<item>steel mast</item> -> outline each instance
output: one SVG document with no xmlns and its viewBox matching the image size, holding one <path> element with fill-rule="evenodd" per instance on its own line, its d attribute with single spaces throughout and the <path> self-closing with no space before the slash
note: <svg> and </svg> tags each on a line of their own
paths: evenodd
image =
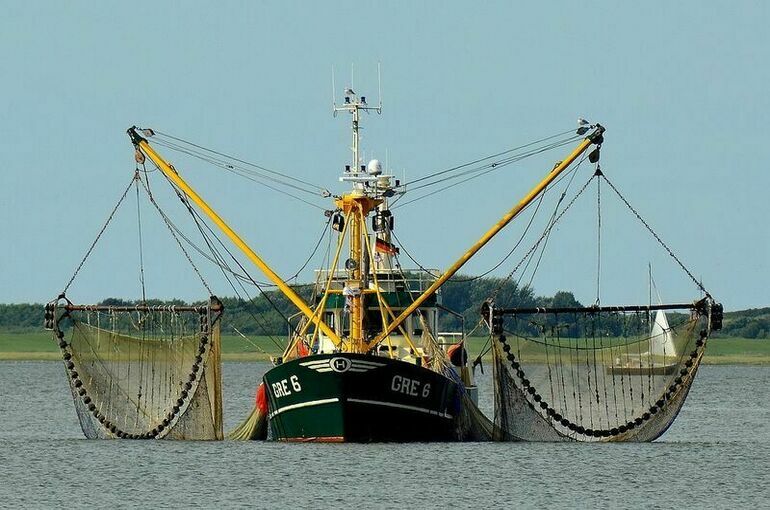
<svg viewBox="0 0 770 510">
<path fill-rule="evenodd" d="M 365 111 L 375 111 L 380 115 L 382 110 L 381 100 L 377 106 L 370 106 L 366 101 L 366 97 L 357 95 L 350 86 L 344 90 L 344 101 L 342 105 L 333 104 L 334 117 L 340 112 L 350 112 L 352 122 L 352 165 L 346 165 L 344 173 L 340 178 L 340 182 L 350 182 L 354 185 L 352 191 L 335 200 L 336 206 L 341 210 L 348 224 L 349 236 L 349 257 L 344 264 L 347 274 L 343 289 L 347 310 L 349 310 L 349 327 L 348 350 L 352 352 L 366 352 L 368 341 L 364 337 L 365 296 L 368 292 L 368 265 L 365 230 L 364 222 L 370 211 L 382 203 L 382 199 L 371 197 L 367 191 L 371 183 L 377 181 L 377 175 L 367 171 L 366 165 L 361 165 L 360 148 L 360 112 Z"/>
</svg>

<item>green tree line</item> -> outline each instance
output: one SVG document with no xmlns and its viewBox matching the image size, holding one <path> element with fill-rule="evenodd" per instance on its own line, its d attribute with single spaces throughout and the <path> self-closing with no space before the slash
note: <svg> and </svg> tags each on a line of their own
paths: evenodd
<svg viewBox="0 0 770 510">
<path fill-rule="evenodd" d="M 513 307 L 564 307 L 583 306 L 570 291 L 561 291 L 552 296 L 537 296 L 529 286 L 520 287 L 514 282 L 492 277 L 473 279 L 466 276 L 459 276 L 441 288 L 441 301 L 443 306 L 460 315 L 446 313 L 440 314 L 439 327 L 441 331 L 459 330 L 464 317 L 466 330 L 472 329 L 479 321 L 481 304 L 493 294 L 498 306 Z M 285 335 L 288 330 L 286 319 L 297 313 L 293 305 L 279 291 L 270 291 L 258 296 L 252 301 L 231 297 L 220 298 L 226 308 L 221 330 L 228 334 L 234 334 L 234 328 L 246 335 Z M 725 313 L 723 329 L 717 335 L 722 336 L 756 339 L 770 338 L 770 308 L 759 308 Z M 43 317 L 43 304 L 0 304 L 0 332 L 24 332 L 41 328 Z M 523 318 L 518 320 L 506 318 L 506 327 L 527 334 L 537 334 L 538 329 L 558 327 L 564 329 L 559 333 L 565 336 L 576 336 L 585 333 L 585 325 L 567 324 L 568 319 L 548 317 L 537 322 Z M 591 325 L 597 335 L 621 336 L 648 327 L 642 314 L 636 318 L 606 316 Z M 305 299 L 313 303 L 312 286 L 299 286 L 294 289 Z M 134 302 L 109 297 L 101 303 L 116 305 L 130 305 Z M 673 326 L 678 320 L 677 314 L 669 314 L 669 320 Z M 186 304 L 178 299 L 165 304 Z M 486 333 L 482 327 L 478 334 Z"/>
</svg>

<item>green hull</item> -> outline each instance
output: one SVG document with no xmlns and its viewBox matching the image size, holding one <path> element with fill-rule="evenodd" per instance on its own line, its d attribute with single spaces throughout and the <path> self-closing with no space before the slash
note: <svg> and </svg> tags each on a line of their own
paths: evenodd
<svg viewBox="0 0 770 510">
<path fill-rule="evenodd" d="M 458 389 L 456 383 L 442 375 L 425 368 L 401 361 L 382 357 L 341 353 L 310 356 L 293 360 L 273 368 L 264 377 L 268 399 L 268 439 L 285 441 L 355 442 L 416 441 L 445 441 L 456 440 L 455 417 L 459 411 Z"/>
</svg>

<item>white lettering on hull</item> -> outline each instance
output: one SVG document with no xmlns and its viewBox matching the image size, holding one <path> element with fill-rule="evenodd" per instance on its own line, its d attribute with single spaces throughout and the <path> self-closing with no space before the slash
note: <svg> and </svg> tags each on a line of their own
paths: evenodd
<svg viewBox="0 0 770 510">
<path fill-rule="evenodd" d="M 279 398 L 290 395 L 293 393 L 299 393 L 302 389 L 297 375 L 291 375 L 288 379 L 284 379 L 278 382 L 272 383 L 271 386 L 273 394 L 276 398 Z"/>
<path fill-rule="evenodd" d="M 429 382 L 424 384 L 420 381 L 415 379 L 412 379 L 399 375 L 393 377 L 391 385 L 391 390 L 397 393 L 400 393 L 415 397 L 419 396 L 426 398 L 430 396 L 431 387 Z"/>
</svg>

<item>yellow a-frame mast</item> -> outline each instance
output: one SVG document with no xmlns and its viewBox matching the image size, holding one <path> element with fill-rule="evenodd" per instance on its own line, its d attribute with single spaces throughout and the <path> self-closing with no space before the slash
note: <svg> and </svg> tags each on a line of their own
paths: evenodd
<svg viewBox="0 0 770 510">
<path fill-rule="evenodd" d="M 259 268 L 298 309 L 329 338 L 338 347 L 343 343 L 338 335 L 308 306 L 306 302 L 267 265 L 247 244 L 186 182 L 149 144 L 145 138 L 138 134 L 136 126 L 127 131 L 135 147 L 152 160 L 168 179 L 169 179 L 199 207 L 246 256 Z"/>
<path fill-rule="evenodd" d="M 534 200 L 565 170 L 593 144 L 600 145 L 603 140 L 604 127 L 597 124 L 593 132 L 587 137 L 534 188 L 515 206 L 509 211 L 427 289 L 392 321 L 388 323 L 383 331 L 370 341 L 365 340 L 363 331 L 364 295 L 371 292 L 359 285 L 366 281 L 363 260 L 367 252 L 363 248 L 363 225 L 359 224 L 380 201 L 367 195 L 359 189 L 336 199 L 336 205 L 351 222 L 350 241 L 350 259 L 353 264 L 346 287 L 357 286 L 355 293 L 351 294 L 350 337 L 347 343 L 348 350 L 354 352 L 366 352 L 400 328 L 403 322 L 455 274 L 460 268 Z M 135 147 L 152 160 L 164 174 L 202 210 L 248 258 L 252 261 L 305 316 L 331 340 L 338 349 L 345 347 L 345 343 L 334 330 L 325 323 L 318 313 L 314 312 L 246 243 L 185 181 L 149 144 L 133 126 L 128 132 Z M 381 109 L 368 107 L 364 101 L 355 100 L 335 110 L 351 110 L 354 116 L 354 174 L 357 174 L 358 152 L 358 109 Z M 358 177 L 354 175 L 350 180 L 357 181 Z"/>
</svg>

